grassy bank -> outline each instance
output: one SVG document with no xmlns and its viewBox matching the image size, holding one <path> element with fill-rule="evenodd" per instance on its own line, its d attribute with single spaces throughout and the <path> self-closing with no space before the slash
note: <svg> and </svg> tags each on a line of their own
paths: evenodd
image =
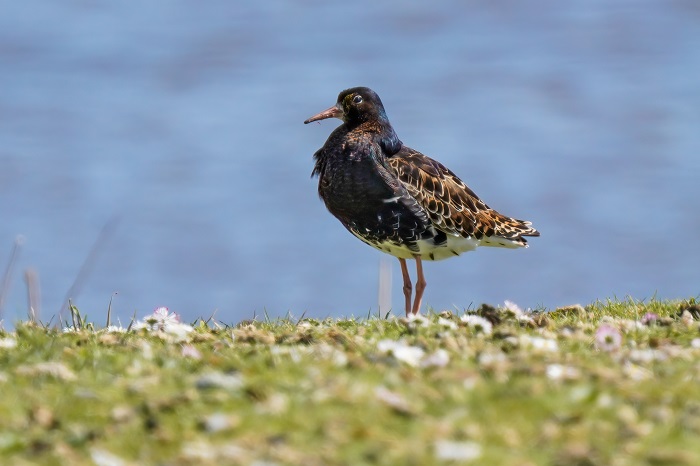
<svg viewBox="0 0 700 466">
<path fill-rule="evenodd" d="M 406 464 L 581 465 L 700 464 L 700 307 L 693 302 L 610 302 L 561 309 L 548 313 L 521 312 L 513 303 L 499 308 L 484 306 L 467 315 L 445 312 L 417 320 L 394 319 L 250 321 L 233 327 L 201 325 L 173 329 L 155 318 L 128 329 L 52 331 L 35 325 L 19 324 L 14 332 L 0 332 L 0 464 L 170 464 L 317 465 Z"/>
</svg>

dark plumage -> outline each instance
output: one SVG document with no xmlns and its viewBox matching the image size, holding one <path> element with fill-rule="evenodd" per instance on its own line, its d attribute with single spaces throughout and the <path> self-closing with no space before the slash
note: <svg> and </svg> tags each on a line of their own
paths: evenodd
<svg viewBox="0 0 700 466">
<path fill-rule="evenodd" d="M 304 123 L 336 117 L 344 123 L 334 130 L 322 148 L 314 154 L 315 166 L 312 174 L 319 177 L 319 194 L 329 211 L 352 233 L 367 244 L 398 258 L 401 264 L 406 302 L 406 314 L 419 312 L 425 284 L 421 260 L 441 260 L 474 249 L 478 246 L 527 247 L 525 236 L 540 236 L 529 222 L 507 217 L 490 208 L 451 171 L 438 162 L 404 145 L 399 139 L 389 121 L 379 96 L 369 88 L 358 87 L 341 91 L 336 105 L 308 119 Z M 411 306 L 412 287 L 405 259 L 416 259 L 417 269 L 416 296 Z"/>
</svg>

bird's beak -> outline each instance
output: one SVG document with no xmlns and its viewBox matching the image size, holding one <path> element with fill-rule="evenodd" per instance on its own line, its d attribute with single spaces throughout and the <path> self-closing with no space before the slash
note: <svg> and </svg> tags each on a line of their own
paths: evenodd
<svg viewBox="0 0 700 466">
<path fill-rule="evenodd" d="M 336 105 L 332 107 L 319 113 L 311 117 L 304 121 L 304 124 L 307 124 L 316 121 L 324 119 L 333 118 L 337 118 L 342 119 L 343 115 L 343 110 L 338 106 L 340 105 Z"/>
</svg>

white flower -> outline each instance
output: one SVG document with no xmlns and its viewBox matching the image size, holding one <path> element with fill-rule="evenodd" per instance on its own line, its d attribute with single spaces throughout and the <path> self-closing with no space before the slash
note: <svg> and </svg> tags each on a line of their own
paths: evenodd
<svg viewBox="0 0 700 466">
<path fill-rule="evenodd" d="M 622 331 L 627 332 L 633 331 L 646 330 L 647 326 L 642 323 L 641 321 L 628 319 L 618 319 L 615 323 Z"/>
<path fill-rule="evenodd" d="M 444 317 L 439 317 L 437 322 L 439 326 L 445 327 L 451 329 L 456 329 L 457 325 L 452 321 L 448 319 L 442 318 Z"/>
<path fill-rule="evenodd" d="M 531 344 L 532 348 L 540 350 L 554 352 L 558 350 L 558 345 L 556 341 L 552 339 L 536 337 L 532 337 L 531 340 Z"/>
<path fill-rule="evenodd" d="M 202 421 L 203 426 L 206 431 L 210 433 L 215 433 L 229 430 L 235 426 L 238 422 L 237 418 L 222 412 L 216 412 L 205 417 Z"/>
<path fill-rule="evenodd" d="M 189 335 L 194 329 L 193 327 L 187 324 L 178 323 L 168 325 L 165 329 L 165 333 L 170 336 L 176 341 L 182 341 L 186 340 Z"/>
<path fill-rule="evenodd" d="M 413 324 L 422 327 L 426 327 L 430 325 L 430 322 L 428 318 L 420 314 L 410 314 L 404 318 L 408 325 Z"/>
<path fill-rule="evenodd" d="M 489 336 L 492 332 L 493 327 L 490 321 L 480 316 L 472 314 L 466 314 L 461 317 L 461 321 L 465 323 L 469 328 L 478 333 L 482 333 Z"/>
<path fill-rule="evenodd" d="M 378 350 L 383 353 L 391 353 L 394 358 L 411 366 L 415 367 L 419 365 L 425 353 L 423 349 L 419 347 L 407 345 L 405 342 L 386 339 L 378 342 L 377 347 Z"/>
<path fill-rule="evenodd" d="M 11 337 L 6 337 L 4 338 L 0 338 L 0 348 L 8 349 L 15 348 L 17 345 L 17 341 L 15 338 Z"/>
<path fill-rule="evenodd" d="M 525 323 L 533 322 L 532 316 L 528 315 L 532 313 L 531 309 L 523 310 L 515 303 L 511 301 L 507 300 L 504 303 L 505 308 L 512 313 L 518 322 Z"/>
<path fill-rule="evenodd" d="M 126 460 L 105 450 L 97 448 L 90 449 L 91 460 L 98 466 L 125 466 L 128 464 Z"/>
<path fill-rule="evenodd" d="M 118 326 L 111 325 L 103 329 L 108 333 L 125 333 L 127 330 L 120 325 Z"/>
<path fill-rule="evenodd" d="M 519 337 L 519 344 L 525 348 L 529 348 L 538 352 L 554 352 L 558 351 L 558 344 L 556 340 L 549 338 L 534 336 L 524 334 Z"/>
<path fill-rule="evenodd" d="M 580 372 L 576 367 L 563 365 L 559 364 L 549 364 L 546 369 L 546 376 L 551 380 L 570 380 L 579 378 Z"/>
<path fill-rule="evenodd" d="M 518 315 L 523 314 L 523 310 L 515 303 L 509 300 L 505 300 L 504 304 L 506 309 L 510 311 L 517 316 Z"/>
<path fill-rule="evenodd" d="M 147 315 L 142 321 L 135 322 L 132 328 L 136 330 L 146 329 L 150 333 L 161 333 L 172 338 L 176 341 L 182 341 L 186 339 L 189 333 L 195 330 L 190 325 L 181 323 L 178 315 L 169 311 L 167 307 L 158 307 L 151 315 Z"/>
<path fill-rule="evenodd" d="M 444 367 L 449 363 L 450 357 L 448 352 L 443 349 L 439 349 L 427 356 L 421 347 L 407 345 L 404 341 L 398 341 L 385 339 L 377 342 L 377 349 L 382 353 L 389 353 L 397 360 L 414 367 L 419 366 L 423 368 L 432 367 Z"/>
<path fill-rule="evenodd" d="M 174 313 L 171 313 L 167 307 L 160 307 L 154 310 L 153 314 L 149 315 L 144 318 L 144 322 L 148 324 L 152 327 L 152 330 L 158 330 L 165 331 L 167 326 L 181 323 L 178 315 Z"/>
<path fill-rule="evenodd" d="M 644 349 L 632 349 L 629 353 L 629 360 L 636 363 L 649 363 L 655 361 L 665 361 L 669 357 L 663 352 L 661 350 L 649 348 Z"/>
<path fill-rule="evenodd" d="M 449 461 L 472 461 L 478 459 L 482 454 L 482 450 L 480 444 L 472 441 L 464 441 L 460 442 L 443 440 L 435 441 L 435 455 L 438 460 Z"/>
</svg>

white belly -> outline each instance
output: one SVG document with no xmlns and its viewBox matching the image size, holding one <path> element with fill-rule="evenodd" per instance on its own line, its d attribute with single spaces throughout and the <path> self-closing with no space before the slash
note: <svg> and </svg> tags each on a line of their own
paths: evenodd
<svg viewBox="0 0 700 466">
<path fill-rule="evenodd" d="M 407 245 L 403 245 L 387 242 L 379 244 L 368 241 L 358 235 L 355 235 L 364 242 L 375 248 L 398 258 L 409 259 L 414 259 L 417 254 L 422 260 L 432 260 L 437 261 L 460 255 L 462 253 L 474 250 L 480 246 L 499 247 L 514 248 L 523 247 L 522 245 L 500 237 L 485 237 L 478 239 L 471 237 L 466 238 L 464 237 L 447 234 L 447 241 L 440 245 L 436 245 L 432 239 L 426 240 L 420 240 L 416 243 L 419 249 L 418 251 L 410 249 Z"/>
</svg>

